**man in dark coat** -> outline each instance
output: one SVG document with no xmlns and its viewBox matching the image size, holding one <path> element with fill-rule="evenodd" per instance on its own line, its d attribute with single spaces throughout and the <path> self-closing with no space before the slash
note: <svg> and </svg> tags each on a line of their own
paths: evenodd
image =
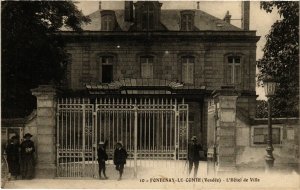
<svg viewBox="0 0 300 190">
<path fill-rule="evenodd" d="M 28 133 L 24 135 L 24 139 L 25 139 L 21 144 L 21 171 L 22 179 L 32 179 L 34 176 L 35 162 L 34 157 L 35 147 L 33 141 L 32 141 L 29 139 L 33 136 L 29 133 Z"/>
<path fill-rule="evenodd" d="M 200 159 L 200 151 L 202 150 L 202 146 L 201 145 L 197 143 L 197 137 L 195 136 L 194 135 L 191 139 L 192 142 L 188 144 L 188 153 L 189 169 L 189 173 L 190 175 L 193 166 L 194 164 L 194 177 L 198 176 L 197 175 L 198 168 Z"/>
<path fill-rule="evenodd" d="M 12 177 L 13 178 L 17 178 L 17 177 L 20 173 L 19 155 L 19 149 L 20 145 L 19 144 L 19 140 L 17 136 L 13 136 L 12 138 L 11 136 L 10 142 L 7 146 L 6 151 L 7 156 L 7 160 L 9 171 Z"/>
<path fill-rule="evenodd" d="M 121 180 L 123 172 L 124 166 L 126 164 L 127 154 L 126 150 L 123 147 L 122 142 L 118 142 L 116 146 L 116 148 L 114 152 L 114 163 L 116 166 L 116 170 L 120 171 L 119 172 L 119 179 L 117 180 Z"/>
<path fill-rule="evenodd" d="M 106 152 L 106 146 L 108 141 L 106 139 L 105 143 L 102 141 L 99 142 L 98 155 L 99 172 L 99 178 L 102 179 L 103 179 L 101 175 L 102 170 L 103 171 L 104 179 L 108 179 L 108 176 L 107 178 L 105 171 L 106 173 L 106 168 L 105 161 L 109 160 L 108 159 L 108 156 Z"/>
</svg>

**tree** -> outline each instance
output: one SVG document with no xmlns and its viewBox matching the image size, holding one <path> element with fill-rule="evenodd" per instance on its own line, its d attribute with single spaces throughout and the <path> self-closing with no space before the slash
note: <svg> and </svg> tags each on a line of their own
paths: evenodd
<svg viewBox="0 0 300 190">
<path fill-rule="evenodd" d="M 276 80 L 279 84 L 277 88 L 275 96 L 271 98 L 273 110 L 276 114 L 276 117 L 293 117 L 298 116 L 299 112 L 299 59 L 298 55 L 299 51 L 299 3 L 296 1 L 272 1 L 268 2 L 261 2 L 260 7 L 267 12 L 272 12 L 275 7 L 282 19 L 277 21 L 273 24 L 269 33 L 266 37 L 266 43 L 263 50 L 264 54 L 262 58 L 256 63 L 261 72 L 258 76 L 258 80 L 262 81 L 265 77 L 270 76 Z"/>
<path fill-rule="evenodd" d="M 41 84 L 47 84 L 51 81 L 56 84 L 60 84 L 64 75 L 67 59 L 63 41 L 58 33 L 63 27 L 80 32 L 81 30 L 81 24 L 89 22 L 89 18 L 85 16 L 79 11 L 74 3 L 70 1 L 4 1 L 1 8 L 2 36 L 2 90 L 2 117 L 23 117 L 31 112 L 35 105 L 35 99 L 31 94 L 30 89 L 34 88 Z"/>
</svg>

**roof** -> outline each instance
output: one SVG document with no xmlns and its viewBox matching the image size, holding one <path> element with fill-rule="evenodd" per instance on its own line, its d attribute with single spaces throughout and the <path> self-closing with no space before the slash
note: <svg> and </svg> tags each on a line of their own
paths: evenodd
<svg viewBox="0 0 300 190">
<path fill-rule="evenodd" d="M 195 27 L 202 31 L 208 30 L 211 31 L 242 31 L 242 29 L 228 23 L 203 11 L 199 10 L 192 10 L 195 11 L 195 17 L 194 23 Z M 173 10 L 161 9 L 161 16 L 160 20 L 163 25 L 170 31 L 180 31 L 180 12 L 184 10 L 179 9 Z M 101 27 L 101 18 L 100 9 L 88 15 L 92 21 L 88 24 L 83 26 L 83 29 L 87 31 L 100 31 Z M 117 22 L 120 27 L 123 31 L 128 31 L 133 23 L 127 22 L 124 19 L 124 10 L 114 10 L 115 12 Z"/>
</svg>

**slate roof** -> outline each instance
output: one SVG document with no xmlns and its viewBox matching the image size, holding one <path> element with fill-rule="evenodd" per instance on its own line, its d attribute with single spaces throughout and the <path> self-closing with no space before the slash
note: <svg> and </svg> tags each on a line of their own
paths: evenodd
<svg viewBox="0 0 300 190">
<path fill-rule="evenodd" d="M 195 27 L 202 31 L 210 30 L 211 31 L 242 31 L 242 29 L 228 23 L 203 11 L 199 10 L 195 10 L 195 19 L 194 21 Z M 161 16 L 160 20 L 163 25 L 166 26 L 169 31 L 180 31 L 180 11 L 184 11 L 179 9 L 175 10 L 171 10 L 163 9 L 161 11 Z M 83 29 L 87 31 L 100 31 L 101 27 L 101 19 L 100 10 L 97 10 L 89 15 L 91 22 L 88 24 L 83 26 Z M 123 31 L 128 31 L 133 23 L 128 22 L 124 21 L 124 10 L 114 10 L 118 24 Z"/>
</svg>

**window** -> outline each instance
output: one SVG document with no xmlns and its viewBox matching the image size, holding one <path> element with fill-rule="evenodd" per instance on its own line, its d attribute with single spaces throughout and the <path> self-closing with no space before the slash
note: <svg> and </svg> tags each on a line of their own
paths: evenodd
<svg viewBox="0 0 300 190">
<path fill-rule="evenodd" d="M 254 145 L 258 145 L 263 144 L 263 145 L 267 144 L 268 134 L 268 130 L 267 126 L 265 127 L 253 127 L 252 130 L 252 144 Z M 281 144 L 282 137 L 281 132 L 281 127 L 276 126 L 278 127 L 273 126 L 272 131 L 272 138 L 273 144 Z"/>
<path fill-rule="evenodd" d="M 99 59 L 101 60 L 102 72 L 101 79 L 102 83 L 109 83 L 113 81 L 113 57 L 111 56 L 104 56 Z"/>
<path fill-rule="evenodd" d="M 153 30 L 154 28 L 154 6 L 151 4 L 145 4 L 144 6 L 143 4 L 142 13 L 142 29 L 145 30 Z"/>
<path fill-rule="evenodd" d="M 114 28 L 114 21 L 112 15 L 104 15 L 106 16 L 102 16 L 102 21 L 101 25 L 102 27 L 102 31 L 112 31 Z"/>
<path fill-rule="evenodd" d="M 144 78 L 153 78 L 153 67 L 154 57 L 152 56 L 142 56 L 141 58 L 140 56 L 141 72 L 141 77 Z"/>
<path fill-rule="evenodd" d="M 226 74 L 227 84 L 237 84 L 241 83 L 241 57 L 237 56 L 228 56 L 227 59 L 227 70 Z"/>
<path fill-rule="evenodd" d="M 182 70 L 182 82 L 184 82 L 186 84 L 193 84 L 194 82 L 194 68 L 195 58 L 192 56 L 183 56 L 182 58 L 181 56 Z"/>
<path fill-rule="evenodd" d="M 192 31 L 194 27 L 194 12 L 190 11 L 182 11 L 181 14 L 181 30 L 184 31 Z"/>
</svg>

